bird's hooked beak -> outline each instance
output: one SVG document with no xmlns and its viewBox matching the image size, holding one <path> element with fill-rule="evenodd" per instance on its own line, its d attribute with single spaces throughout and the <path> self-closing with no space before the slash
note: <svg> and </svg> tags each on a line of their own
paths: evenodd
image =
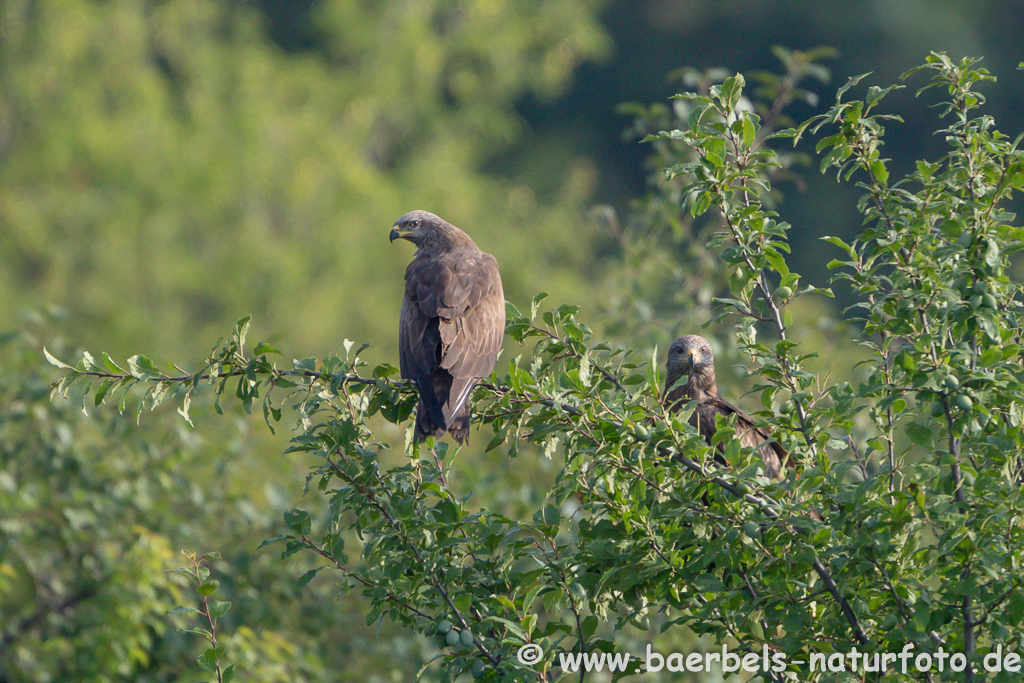
<svg viewBox="0 0 1024 683">
<path fill-rule="evenodd" d="M 684 353 L 679 355 L 679 367 L 682 374 L 687 375 L 691 374 L 695 369 L 701 366 L 703 359 L 698 349 L 694 348 L 688 348 Z"/>
<path fill-rule="evenodd" d="M 396 224 L 390 232 L 389 237 L 389 242 L 393 243 L 395 239 L 400 238 L 408 238 L 412 231 L 407 231 L 403 233 Z"/>
</svg>

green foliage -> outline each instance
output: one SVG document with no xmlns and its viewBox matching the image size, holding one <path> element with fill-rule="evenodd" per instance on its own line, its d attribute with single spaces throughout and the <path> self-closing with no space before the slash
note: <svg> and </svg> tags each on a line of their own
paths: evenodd
<svg viewBox="0 0 1024 683">
<path fill-rule="evenodd" d="M 167 571 L 183 575 L 193 584 L 201 600 L 201 609 L 185 606 L 179 606 L 169 611 L 168 614 L 181 614 L 196 615 L 202 625 L 196 628 L 178 630 L 183 633 L 197 635 L 206 640 L 209 646 L 197 659 L 200 666 L 206 673 L 215 674 L 218 683 L 230 683 L 235 677 L 235 663 L 222 668 L 221 658 L 225 656 L 225 648 L 218 644 L 217 623 L 231 608 L 231 602 L 210 599 L 219 589 L 219 582 L 210 578 L 210 571 L 207 565 L 209 561 L 220 558 L 220 554 L 215 552 L 197 556 L 195 552 L 181 551 L 189 564 L 185 567 L 172 569 Z"/>
<path fill-rule="evenodd" d="M 796 103 L 817 105 L 816 95 L 802 87 L 808 79 L 827 83 L 830 72 L 818 62 L 832 56 L 833 51 L 822 47 L 806 52 L 774 48 L 784 74 L 756 73 L 757 86 L 752 96 L 743 95 L 732 78 L 728 71 L 683 69 L 672 75 L 693 91 L 691 96 L 677 96 L 671 104 L 623 105 L 619 111 L 635 117 L 628 134 L 649 144 L 648 166 L 650 191 L 638 200 L 636 210 L 621 229 L 616 215 L 594 211 L 594 218 L 607 224 L 620 258 L 604 264 L 598 284 L 606 302 L 599 313 L 608 319 L 607 332 L 626 345 L 635 344 L 638 336 L 645 341 L 666 346 L 676 336 L 705 323 L 713 314 L 715 296 L 745 286 L 752 273 L 737 261 L 735 268 L 722 269 L 719 255 L 709 242 L 720 226 L 717 221 L 699 217 L 702 212 L 689 210 L 694 178 L 702 153 L 721 161 L 725 142 L 717 138 L 709 139 L 712 150 L 697 147 L 685 132 L 705 114 L 700 104 L 726 87 L 735 99 L 730 106 L 743 110 L 742 134 L 747 149 L 768 139 L 781 127 L 792 125 L 788 110 Z M 808 164 L 807 154 L 783 150 L 770 152 L 772 162 L 753 171 L 762 174 L 767 185 L 759 199 L 770 207 L 784 199 L 779 186 L 798 178 L 798 169 Z M 676 328 L 665 330 L 665 319 L 674 319 Z"/>
<path fill-rule="evenodd" d="M 10 681 L 83 680 L 104 681 L 157 681 L 186 674 L 193 647 L 170 628 L 167 609 L 190 600 L 180 586 L 163 575 L 179 546 L 213 537 L 226 548 L 234 573 L 219 589 L 236 606 L 226 620 L 245 620 L 224 642 L 231 660 L 251 672 L 250 681 L 322 680 L 324 667 L 316 642 L 332 614 L 327 610 L 285 615 L 278 609 L 282 604 L 310 606 L 288 581 L 275 580 L 282 570 L 272 558 L 252 558 L 256 540 L 274 532 L 271 518 L 238 494 L 227 475 L 237 466 L 253 472 L 253 464 L 243 458 L 253 451 L 253 440 L 237 430 L 213 431 L 202 421 L 195 422 L 206 438 L 200 438 L 190 429 L 160 430 L 158 412 L 140 429 L 135 422 L 101 410 L 87 418 L 78 408 L 82 404 L 50 403 L 50 375 L 39 368 L 39 342 L 27 333 L 3 335 L 0 351 L 5 380 L 0 390 L 0 603 L 0 677 Z M 58 356 L 68 353 L 49 327 L 58 323 L 40 316 L 24 325 L 47 340 Z M 299 662 L 294 653 L 299 646 L 306 652 Z"/>
<path fill-rule="evenodd" d="M 483 167 L 524 133 L 512 104 L 528 94 L 547 98 L 562 91 L 577 64 L 607 52 L 608 42 L 595 16 L 601 2 L 477 0 L 368 3 L 334 0 L 316 3 L 315 18 L 321 51 L 286 55 L 266 37 L 253 4 L 203 0 L 149 4 L 7 0 L 0 5 L 0 152 L 0 248 L 11 267 L 0 272 L 0 304 L 10 308 L 58 303 L 68 309 L 86 343 L 113 339 L 115 356 L 139 342 L 157 359 L 215 336 L 238 307 L 256 312 L 271 329 L 291 329 L 290 337 L 326 349 L 337 327 L 357 327 L 371 339 L 392 340 L 394 335 L 377 314 L 400 296 L 405 254 L 387 248 L 386 231 L 396 217 L 413 208 L 432 208 L 489 244 L 504 234 L 502 251 L 509 260 L 532 249 L 541 233 L 553 247 L 562 240 L 553 229 L 578 214 L 590 184 L 564 180 L 552 201 L 539 202 L 524 179 L 494 176 Z M 507 212 L 532 226 L 531 232 L 505 234 Z M 331 311 L 323 315 L 294 316 L 301 309 Z M 377 282 L 352 296 L 355 282 Z M 511 292 L 525 284 L 509 281 Z"/>
<path fill-rule="evenodd" d="M 389 315 L 397 310 L 408 253 L 385 241 L 390 222 L 410 207 L 434 208 L 511 261 L 535 250 L 539 234 L 553 247 L 548 270 L 506 279 L 506 292 L 533 291 L 542 279 L 558 274 L 564 284 L 575 261 L 558 257 L 575 244 L 555 229 L 574 220 L 592 188 L 591 176 L 577 172 L 534 185 L 531 167 L 548 167 L 549 158 L 515 169 L 492 168 L 527 132 L 512 104 L 526 97 L 552 98 L 564 90 L 578 64 L 607 54 L 609 43 L 597 16 L 601 2 L 316 2 L 317 49 L 293 55 L 269 40 L 253 3 L 0 0 L 0 311 L 64 307 L 61 322 L 18 344 L 23 359 L 1 362 L 0 679 L 15 680 L 166 680 L 193 672 L 192 644 L 167 627 L 166 608 L 182 602 L 162 572 L 178 547 L 219 547 L 232 574 L 220 588 L 231 602 L 227 656 L 251 681 L 365 680 L 369 674 L 411 677 L 431 652 L 426 641 L 391 627 L 363 628 L 357 597 L 336 598 L 330 585 L 297 588 L 290 577 L 314 569 L 304 557 L 285 568 L 258 541 L 276 534 L 280 510 L 298 506 L 306 463 L 279 458 L 282 440 L 244 422 L 244 408 L 265 412 L 272 424 L 287 387 L 279 383 L 271 403 L 232 401 L 248 384 L 235 376 L 219 387 L 224 400 L 195 401 L 206 385 L 183 386 L 164 358 L 201 357 L 239 307 L 312 354 L 337 346 L 337 329 L 351 329 L 383 352 L 395 344 Z M 84 346 L 104 347 L 89 366 L 125 376 L 102 380 L 83 398 L 84 384 L 69 388 L 75 407 L 47 402 L 51 376 L 35 367 L 42 343 L 58 358 L 78 353 L 63 345 L 62 332 Z M 95 407 L 130 386 L 153 388 L 145 402 L 125 402 L 130 420 Z M 175 420 L 175 405 L 196 429 Z M 69 600 L 95 584 L 97 594 Z"/>
<path fill-rule="evenodd" d="M 267 424 L 278 423 L 288 402 L 298 415 L 290 450 L 311 460 L 309 505 L 284 513 L 285 533 L 268 541 L 289 557 L 312 557 L 317 563 L 299 583 L 326 572 L 367 600 L 366 624 L 394 623 L 435 639 L 442 681 L 464 673 L 489 681 L 577 679 L 559 655 L 656 648 L 681 625 L 740 654 L 784 653 L 784 669 L 761 672 L 767 680 L 853 680 L 861 675 L 810 671 L 814 657 L 853 652 L 955 654 L 968 672 L 903 673 L 890 667 L 888 680 L 1013 680 L 982 666 L 987 654 L 1020 650 L 1019 568 L 1024 551 L 1022 483 L 1021 285 L 1005 276 L 1010 257 L 1024 244 L 1006 205 L 1024 186 L 1024 153 L 983 114 L 976 86 L 991 77 L 970 59 L 958 63 L 935 53 L 923 68 L 933 76 L 922 90 L 941 93 L 948 153 L 894 183 L 881 152 L 886 127 L 899 119 L 878 110 L 890 88 L 869 87 L 862 101 L 845 99 L 861 78 L 844 85 L 830 111 L 787 131 L 764 130 L 765 111 L 744 105 L 745 78 L 730 74 L 683 98 L 689 110 L 683 126 L 653 135 L 675 161 L 664 165 L 691 217 L 710 222 L 709 250 L 727 265 L 730 296 L 717 300 L 714 320 L 732 322 L 763 408 L 757 415 L 790 451 L 795 465 L 780 482 L 765 477 L 758 455 L 740 447 L 733 425 L 721 422 L 717 437 L 728 465 L 718 464 L 683 412 L 669 415 L 661 404 L 660 359 L 596 339 L 575 305 L 544 306 L 545 294 L 533 298 L 528 315 L 510 305 L 507 332 L 522 350 L 474 394 L 475 415 L 494 435 L 487 447 L 521 459 L 530 443 L 558 468 L 553 484 L 524 514 L 512 515 L 457 489 L 458 450 L 440 442 L 391 444 L 376 420 L 406 425 L 416 396 L 387 363 L 371 367 L 348 342 L 344 358 L 307 359 L 278 370 L 266 345 L 245 350 L 246 317 L 195 372 L 167 373 L 137 355 L 126 373 L 85 358 L 54 385 L 58 396 L 94 387 L 93 402 L 125 402 L 133 387 L 144 387 L 139 405 L 152 405 L 177 391 L 182 403 L 204 382 L 214 385 L 217 402 L 230 389 L 247 410 L 260 401 Z M 854 287 L 867 362 L 864 382 L 811 371 L 814 352 L 794 334 L 803 324 L 797 306 L 822 289 L 803 283 L 787 262 L 789 228 L 772 210 L 772 174 L 783 165 L 773 141 L 822 134 L 823 169 L 836 168 L 840 182 L 857 178 L 865 227 L 853 243 L 828 238 L 842 253 L 833 265 Z M 827 364 L 851 375 L 845 356 L 833 356 Z M 537 659 L 524 659 L 524 646 L 540 646 Z"/>
<path fill-rule="evenodd" d="M 175 474 L 175 467 L 189 457 L 182 444 L 152 442 L 146 446 L 124 421 L 88 420 L 74 410 L 48 405 L 47 377 L 38 373 L 37 354 L 20 336 L 8 336 L 2 345 L 5 373 L 0 393 L 0 566 L 0 667 L 6 680 L 118 680 L 138 674 L 160 656 L 153 646 L 167 631 L 163 613 L 179 593 L 162 579 L 161 572 L 172 553 L 169 539 L 158 531 L 160 520 L 173 515 L 173 492 L 191 488 Z"/>
</svg>

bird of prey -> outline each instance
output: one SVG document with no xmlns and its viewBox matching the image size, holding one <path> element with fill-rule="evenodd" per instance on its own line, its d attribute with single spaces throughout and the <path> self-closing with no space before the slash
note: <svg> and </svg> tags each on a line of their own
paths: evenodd
<svg viewBox="0 0 1024 683">
<path fill-rule="evenodd" d="M 716 415 L 736 415 L 736 426 L 742 446 L 757 448 L 769 477 L 781 479 L 783 466 L 789 466 L 788 452 L 777 442 L 769 442 L 769 436 L 766 430 L 755 425 L 751 416 L 735 406 L 722 399 L 717 387 L 713 355 L 709 341 L 697 335 L 688 335 L 675 340 L 669 348 L 666 367 L 667 373 L 664 401 L 670 410 L 675 410 L 690 401 L 696 401 L 696 406 L 688 422 L 700 432 L 710 446 L 716 431 Z M 718 448 L 720 453 L 725 449 L 719 443 Z"/>
<path fill-rule="evenodd" d="M 405 291 L 400 314 L 399 343 L 401 377 L 414 381 L 420 395 L 413 439 L 418 442 L 431 435 L 439 437 L 446 431 L 459 443 L 467 442 L 470 422 L 469 395 L 478 381 L 491 373 L 502 344 L 505 324 L 505 302 L 497 263 L 494 257 L 481 251 L 466 233 L 432 213 L 416 210 L 405 214 L 396 221 L 389 235 L 391 243 L 397 238 L 409 240 L 418 248 L 405 273 Z"/>
</svg>

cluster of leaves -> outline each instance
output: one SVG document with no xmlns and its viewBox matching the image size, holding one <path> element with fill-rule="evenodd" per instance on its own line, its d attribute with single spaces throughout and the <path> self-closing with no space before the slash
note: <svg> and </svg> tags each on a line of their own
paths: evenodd
<svg viewBox="0 0 1024 683">
<path fill-rule="evenodd" d="M 877 641 L 889 647 L 929 640 L 969 654 L 974 665 L 997 646 L 1018 651 L 1024 612 L 1017 569 L 1024 543 L 1020 519 L 1024 403 L 1020 323 L 1024 309 L 1021 283 L 1009 279 L 1010 256 L 1024 248 L 1024 231 L 1006 207 L 1024 186 L 1023 134 L 1012 140 L 996 129 L 992 118 L 979 111 L 985 97 L 974 88 L 994 78 L 971 58 L 956 63 L 944 54 L 931 54 L 925 65 L 904 75 L 925 70 L 933 75 L 919 93 L 935 89 L 944 94 L 941 110 L 949 153 L 936 161 L 919 161 L 912 175 L 890 185 L 886 159 L 880 155 L 885 124 L 899 117 L 878 113 L 883 98 L 895 88 L 870 87 L 864 101 L 844 101 L 845 87 L 830 111 L 805 123 L 796 132 L 830 130 L 817 146 L 824 153 L 822 168 L 835 168 L 842 178 L 859 177 L 866 228 L 852 245 L 830 238 L 845 254 L 830 265 L 852 283 L 861 300 L 853 309 L 867 333 L 861 343 L 873 353 L 870 380 L 836 402 L 848 406 L 851 399 L 867 408 L 876 434 L 859 445 L 851 441 L 852 462 L 865 473 L 864 482 L 842 499 L 848 525 L 864 532 L 850 548 L 861 564 L 850 567 L 850 581 L 871 610 L 883 609 L 887 617 Z M 870 566 L 873 583 L 857 575 Z"/>
<path fill-rule="evenodd" d="M 201 619 L 203 626 L 179 630 L 183 633 L 197 635 L 203 638 L 210 646 L 196 659 L 202 669 L 208 673 L 215 674 L 218 683 L 230 683 L 235 677 L 235 663 L 222 667 L 221 662 L 226 652 L 224 646 L 218 644 L 217 631 L 217 622 L 230 610 L 231 602 L 212 599 L 219 587 L 219 581 L 210 578 L 210 570 L 206 563 L 221 557 L 218 552 L 206 553 L 200 556 L 190 551 L 181 551 L 189 565 L 167 571 L 186 576 L 189 582 L 195 584 L 195 589 L 201 599 L 201 608 L 186 606 L 179 606 L 169 611 L 170 614 L 184 614 L 195 615 Z"/>
<path fill-rule="evenodd" d="M 253 553 L 257 541 L 277 532 L 281 505 L 253 506 L 226 482 L 225 473 L 244 464 L 248 475 L 258 471 L 251 459 L 254 439 L 243 423 L 195 419 L 195 432 L 170 410 L 163 412 L 172 429 L 164 429 L 158 414 L 138 424 L 110 410 L 93 410 L 85 417 L 76 402 L 50 402 L 52 374 L 39 366 L 39 339 L 47 339 L 54 355 L 70 354 L 54 331 L 63 321 L 59 314 L 26 314 L 25 331 L 0 334 L 0 362 L 5 370 L 0 395 L 0 618 L 0 679 L 14 682 L 46 680 L 155 681 L 179 677 L 196 667 L 190 656 L 196 645 L 176 632 L 165 613 L 188 599 L 182 586 L 163 573 L 174 561 L 176 549 L 200 539 L 215 539 L 227 557 L 220 565 L 221 591 L 236 607 L 226 617 L 231 634 L 222 642 L 248 680 L 265 682 L 322 680 L 336 645 L 320 645 L 323 631 L 333 627 L 349 605 L 334 603 L 286 578 L 297 570 L 266 554 Z M 268 484 L 268 497 L 281 496 Z"/>
<path fill-rule="evenodd" d="M 85 360 L 55 386 L 59 395 L 80 383 L 108 388 L 91 394 L 101 404 L 139 384 L 180 388 L 183 400 L 204 380 L 224 391 L 229 379 L 244 406 L 262 400 L 267 424 L 280 421 L 287 401 L 300 415 L 290 449 L 314 460 L 308 481 L 320 505 L 285 513 L 284 555 L 311 554 L 321 561 L 300 583 L 328 570 L 369 601 L 367 624 L 386 618 L 436 638 L 444 681 L 465 672 L 490 681 L 543 680 L 561 674 L 559 654 L 628 649 L 630 629 L 655 636 L 679 624 L 742 652 L 784 652 L 789 672 L 767 670 L 762 677 L 839 680 L 852 675 L 808 670 L 810 655 L 868 652 L 962 653 L 968 681 L 983 677 L 982 659 L 998 647 L 1017 650 L 1022 619 L 1018 572 L 1022 550 L 1020 288 L 1004 274 L 1022 234 L 1002 207 L 1024 184 L 1022 153 L 975 109 L 982 101 L 972 88 L 989 76 L 968 59 L 958 64 L 936 54 L 926 64 L 947 98 L 949 154 L 890 186 L 880 151 L 887 115 L 874 113 L 887 90 L 870 88 L 864 101 L 843 101 L 856 80 L 843 87 L 831 111 L 787 132 L 765 135 L 759 114 L 741 105 L 744 79 L 737 75 L 685 97 L 692 110 L 685 127 L 658 134 L 660 140 L 681 140 L 689 152 L 667 171 L 686 178 L 684 196 L 693 215 L 709 214 L 721 228 L 711 245 L 728 265 L 732 296 L 721 299 L 719 320 L 730 315 L 762 400 L 761 416 L 796 463 L 780 482 L 766 477 L 757 454 L 740 448 L 732 424 L 722 421 L 716 439 L 729 465 L 716 464 L 708 445 L 687 425 L 688 409 L 670 415 L 658 401 L 663 389 L 658 357 L 638 360 L 632 351 L 596 341 L 574 305 L 543 310 L 543 294 L 534 299 L 528 316 L 509 306 L 508 335 L 523 346 L 504 374 L 480 385 L 473 400 L 477 417 L 494 432 L 489 447 L 516 456 L 522 443 L 536 443 L 558 466 L 558 477 L 532 515 L 513 518 L 459 493 L 451 474 L 458 451 L 434 440 L 396 447 L 382 439 L 375 418 L 405 424 L 415 404 L 414 390 L 387 363 L 371 368 L 349 342 L 344 358 L 298 361 L 278 370 L 269 345 L 245 351 L 246 318 L 196 373 L 165 374 L 136 357 L 126 373 Z M 792 302 L 818 290 L 787 268 L 787 229 L 768 206 L 771 170 L 779 163 L 769 141 L 834 128 L 838 132 L 821 140 L 825 167 L 838 166 L 842 177 L 863 176 L 865 229 L 852 245 L 831 239 L 847 256 L 835 264 L 855 284 L 871 362 L 867 383 L 831 382 L 805 369 L 810 355 L 793 338 Z M 918 671 L 887 671 L 892 680 L 949 679 L 951 670 Z M 539 659 L 526 661 L 516 656 L 527 643 L 541 646 Z"/>
<path fill-rule="evenodd" d="M 183 653 L 171 643 L 156 646 L 168 629 L 164 614 L 178 593 L 162 580 L 162 570 L 172 557 L 172 541 L 155 530 L 173 513 L 175 495 L 190 488 L 190 483 L 179 476 L 176 469 L 189 460 L 189 449 L 179 442 L 147 442 L 136 426 L 116 417 L 89 421 L 69 405 L 50 405 L 47 373 L 40 372 L 35 345 L 17 334 L 0 340 L 5 372 L 0 396 L 0 573 L 0 678 L 12 681 L 45 680 L 111 680 L 137 677 L 141 670 L 159 663 L 180 662 Z"/>
<path fill-rule="evenodd" d="M 592 217 L 605 223 L 619 258 L 608 260 L 601 273 L 602 314 L 608 318 L 604 331 L 614 338 L 639 339 L 664 345 L 676 330 L 664 330 L 665 318 L 675 318 L 683 330 L 701 325 L 714 314 L 714 297 L 729 289 L 732 280 L 708 240 L 721 226 L 716 218 L 703 217 L 688 210 L 694 177 L 688 165 L 699 159 L 698 149 L 680 133 L 704 110 L 690 96 L 678 96 L 669 103 L 620 105 L 619 112 L 634 117 L 626 136 L 647 143 L 646 168 L 650 190 L 637 200 L 633 211 L 620 227 L 618 217 L 608 209 L 592 211 Z M 807 81 L 826 84 L 831 74 L 821 62 L 834 56 L 834 50 L 819 47 L 805 52 L 776 47 L 771 50 L 782 66 L 782 73 L 762 72 L 754 74 L 757 84 L 751 95 L 740 95 L 734 107 L 758 113 L 757 135 L 762 141 L 780 129 L 793 125 L 790 112 L 794 106 L 817 107 L 818 95 L 804 87 Z M 773 189 L 760 198 L 770 207 L 784 199 L 778 186 L 790 182 L 802 184 L 798 170 L 810 163 L 807 153 L 781 149 L 773 153 L 773 164 L 759 169 Z M 705 98 L 732 73 L 720 68 L 703 71 L 687 68 L 672 74 L 690 93 Z"/>
</svg>

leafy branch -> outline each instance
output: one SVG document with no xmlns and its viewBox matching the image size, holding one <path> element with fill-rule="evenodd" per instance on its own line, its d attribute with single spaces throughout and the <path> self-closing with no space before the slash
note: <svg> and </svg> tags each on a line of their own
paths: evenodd
<svg viewBox="0 0 1024 683">
<path fill-rule="evenodd" d="M 371 367 L 350 341 L 342 357 L 298 360 L 281 370 L 270 359 L 280 352 L 263 343 L 246 350 L 247 317 L 212 350 L 197 372 L 165 372 L 140 355 L 126 369 L 85 354 L 77 367 L 46 356 L 64 372 L 52 394 L 125 408 L 129 394 L 142 393 L 136 416 L 173 396 L 184 418 L 201 387 L 212 386 L 217 413 L 223 395 L 234 395 L 248 412 L 258 401 L 271 428 L 290 404 L 298 423 L 288 451 L 311 459 L 307 485 L 320 509 L 285 512 L 286 533 L 265 543 L 283 543 L 282 557 L 308 552 L 321 564 L 298 579 L 305 585 L 327 567 L 342 572 L 344 590 L 360 589 L 370 604 L 367 624 L 386 618 L 435 638 L 445 672 L 496 681 L 557 678 L 558 654 L 606 652 L 617 645 L 608 632 L 682 625 L 752 653 L 776 647 L 793 657 L 857 646 L 875 652 L 958 648 L 967 677 L 980 676 L 979 661 L 997 644 L 1011 645 L 1024 621 L 1015 570 L 1024 554 L 1019 485 L 1024 424 L 1021 336 L 1024 292 L 1009 275 L 1010 256 L 1024 248 L 1024 233 L 1006 207 L 1024 185 L 1020 143 L 999 134 L 987 117 L 970 113 L 983 102 L 971 88 L 987 78 L 970 60 L 956 64 L 937 55 L 928 61 L 933 89 L 948 93 L 948 154 L 891 183 L 881 152 L 885 126 L 899 119 L 879 111 L 888 88 L 868 88 L 864 101 L 846 99 L 859 78 L 842 87 L 831 111 L 783 133 L 772 133 L 744 102 L 744 78 L 732 75 L 686 98 L 685 126 L 652 136 L 679 154 L 667 173 L 682 184 L 690 215 L 719 230 L 709 244 L 727 265 L 730 296 L 718 298 L 714 321 L 732 320 L 764 407 L 758 419 L 796 458 L 782 480 L 766 478 L 758 452 L 741 446 L 736 424 L 723 421 L 711 445 L 688 424 L 690 406 L 673 413 L 660 403 L 663 385 L 657 351 L 640 361 L 635 350 L 596 340 L 574 305 L 542 310 L 545 294 L 535 297 L 526 316 L 510 305 L 503 368 L 473 392 L 474 415 L 482 430 L 493 433 L 485 451 L 550 460 L 554 481 L 545 493 L 511 505 L 460 494 L 454 462 L 462 452 L 441 442 L 388 444 L 386 422 L 407 429 L 417 394 L 387 362 Z M 802 282 L 787 264 L 789 227 L 768 207 L 779 159 L 774 140 L 827 133 L 820 143 L 824 169 L 839 168 L 839 182 L 862 176 L 864 231 L 852 242 L 827 238 L 843 255 L 830 265 L 853 287 L 857 340 L 869 358 L 847 382 L 813 374 L 797 335 L 805 294 L 832 292 Z M 539 645 L 544 655 L 530 664 L 514 656 L 525 644 Z"/>
<path fill-rule="evenodd" d="M 218 644 L 217 631 L 217 621 L 227 613 L 231 606 L 230 602 L 211 599 L 219 587 L 219 581 L 209 579 L 211 570 L 205 565 L 212 560 L 221 558 L 218 552 L 206 553 L 200 556 L 193 552 L 182 550 L 189 566 L 167 570 L 170 573 L 177 573 L 185 576 L 196 585 L 196 590 L 200 597 L 202 607 L 199 609 L 187 606 L 180 606 L 170 610 L 168 614 L 191 614 L 199 616 L 208 627 L 178 629 L 182 633 L 198 635 L 208 642 L 209 646 L 196 660 L 204 671 L 216 675 L 217 683 L 231 683 L 235 674 L 235 664 L 222 668 L 221 660 L 225 654 L 224 646 Z"/>
</svg>

